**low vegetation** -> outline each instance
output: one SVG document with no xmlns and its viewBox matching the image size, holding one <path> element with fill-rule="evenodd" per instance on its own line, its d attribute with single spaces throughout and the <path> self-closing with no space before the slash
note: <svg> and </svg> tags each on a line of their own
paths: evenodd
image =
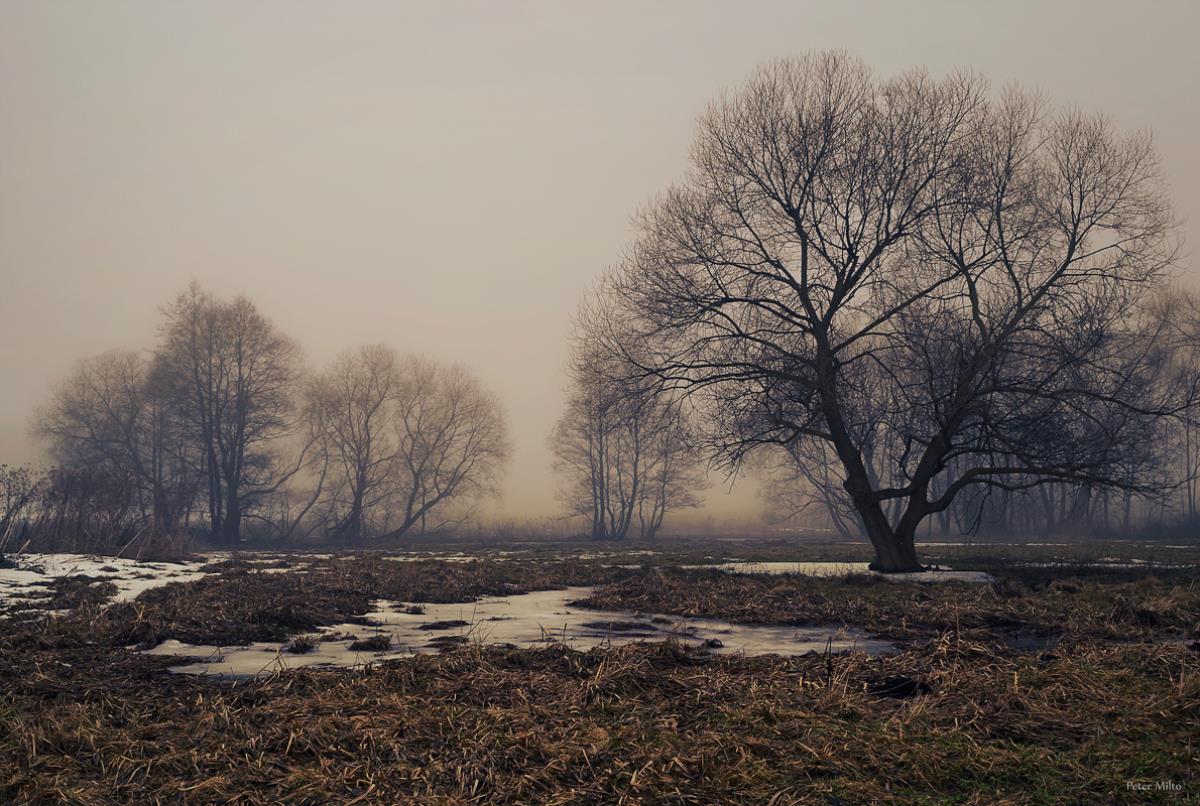
<svg viewBox="0 0 1200 806">
<path fill-rule="evenodd" d="M 1032 568 L 1003 575 L 993 584 L 904 585 L 857 573 L 835 578 L 728 573 L 597 559 L 541 558 L 397 562 L 370 555 L 323 559 L 298 555 L 267 562 L 224 562 L 206 579 L 148 590 L 134 601 L 98 607 L 111 583 L 75 579 L 56 586 L 53 605 L 69 612 L 38 622 L 8 623 L 0 635 L 0 799 L 6 802 L 363 802 L 521 803 L 670 802 L 975 803 L 1173 802 L 1180 791 L 1127 789 L 1127 783 L 1168 782 L 1196 793 L 1196 740 L 1200 733 L 1200 665 L 1194 642 L 1200 635 L 1200 587 L 1179 571 Z M 170 638 L 213 645 L 277 639 L 292 652 L 313 651 L 307 631 L 360 618 L 377 598 L 414 602 L 468 601 L 481 596 L 581 584 L 600 585 L 586 605 L 769 623 L 846 623 L 897 640 L 901 651 L 890 655 L 715 656 L 671 642 L 580 652 L 556 645 L 541 649 L 486 647 L 448 628 L 437 655 L 403 657 L 348 670 L 303 669 L 233 683 L 165 673 L 174 660 L 128 650 Z M 1020 633 L 1054 637 L 1025 645 L 1011 639 Z M 359 641 L 387 641 L 364 624 Z"/>
<path fill-rule="evenodd" d="M 1002 576 L 992 583 L 895 584 L 876 575 L 854 574 L 831 578 L 734 574 L 713 570 L 684 572 L 664 568 L 604 587 L 580 605 L 602 609 L 668 613 L 685 616 L 718 616 L 747 623 L 848 624 L 894 640 L 926 638 L 949 632 L 974 639 L 998 637 L 1005 641 L 1024 634 L 1096 639 L 1137 640 L 1188 636 L 1200 629 L 1200 587 L 1177 571 L 1173 582 L 1145 572 L 1126 574 L 1123 581 L 1099 581 L 1073 575 L 1045 581 L 1043 573 L 1028 579 L 1019 574 Z"/>
</svg>

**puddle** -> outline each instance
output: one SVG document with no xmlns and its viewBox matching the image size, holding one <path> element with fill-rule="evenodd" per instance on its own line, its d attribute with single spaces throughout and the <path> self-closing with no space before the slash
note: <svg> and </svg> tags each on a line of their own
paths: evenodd
<svg viewBox="0 0 1200 806">
<path fill-rule="evenodd" d="M 763 562 L 732 561 L 721 563 L 691 564 L 678 565 L 682 569 L 714 569 L 732 573 L 753 574 L 796 574 L 812 576 L 842 576 L 853 573 L 870 573 L 867 562 L 792 562 L 770 561 Z"/>
<path fill-rule="evenodd" d="M 385 560 L 399 562 L 437 561 L 459 563 L 471 562 L 484 559 L 481 555 L 467 554 L 459 552 L 448 554 L 440 554 L 436 553 L 420 554 L 387 555 L 380 558 Z"/>
<path fill-rule="evenodd" d="M 317 640 L 315 651 L 301 655 L 281 651 L 287 644 L 259 643 L 236 647 L 197 646 L 168 641 L 148 651 L 152 654 L 185 656 L 190 662 L 169 668 L 172 672 L 241 678 L 307 666 L 347 667 L 417 653 L 436 652 L 444 646 L 462 643 L 507 644 L 525 648 L 559 642 L 576 649 L 621 645 L 636 641 L 661 641 L 672 637 L 691 646 L 717 653 L 773 654 L 790 655 L 814 651 L 883 653 L 895 651 L 895 646 L 854 629 L 831 626 L 804 627 L 736 624 L 720 620 L 582 609 L 567 603 L 590 596 L 591 587 L 572 588 L 490 598 L 471 603 L 420 605 L 421 613 L 402 603 L 376 602 L 373 611 L 364 615 L 373 625 L 341 624 L 323 628 L 314 638 L 337 636 L 335 640 Z M 390 647 L 382 652 L 353 649 L 352 643 L 382 636 L 390 638 Z"/>
<path fill-rule="evenodd" d="M 580 551 L 566 555 L 571 559 L 586 560 L 609 559 L 615 557 L 653 557 L 657 556 L 662 552 L 654 549 L 646 549 L 626 550 L 615 549 L 606 551 L 602 550 Z"/>
<path fill-rule="evenodd" d="M 682 569 L 716 569 L 732 573 L 755 574 L 794 574 L 824 577 L 844 576 L 852 573 L 873 574 L 867 562 L 752 562 L 736 561 L 723 563 L 680 565 Z M 931 570 L 919 572 L 878 575 L 887 581 L 927 583 L 956 581 L 965 582 L 991 582 L 995 580 L 990 574 L 980 571 Z"/>
</svg>

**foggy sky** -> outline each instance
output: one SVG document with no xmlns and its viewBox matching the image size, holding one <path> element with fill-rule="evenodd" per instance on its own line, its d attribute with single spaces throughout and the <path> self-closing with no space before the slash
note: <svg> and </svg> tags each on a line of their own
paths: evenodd
<svg viewBox="0 0 1200 806">
<path fill-rule="evenodd" d="M 1200 217 L 1198 3 L 1165 3 L 593 3 L 435 2 L 421 3 L 62 3 L 1 1 L 0 18 L 0 463 L 37 462 L 41 453 L 27 435 L 30 415 L 79 358 L 116 347 L 145 348 L 154 342 L 160 307 L 194 279 L 219 296 L 245 293 L 320 366 L 345 347 L 375 342 L 470 366 L 507 408 L 515 452 L 503 486 L 502 513 L 541 515 L 557 511 L 545 439 L 562 404 L 569 318 L 580 296 L 631 239 L 630 216 L 682 172 L 696 119 L 721 88 L 738 84 L 762 61 L 815 48 L 845 48 L 885 74 L 924 64 L 937 76 L 958 67 L 1041 90 L 1053 102 L 1107 113 L 1122 127 L 1154 130 L 1178 213 L 1190 222 Z M 742 488 L 731 499 L 718 492 L 709 505 L 719 511 L 756 511 L 754 497 Z"/>
</svg>

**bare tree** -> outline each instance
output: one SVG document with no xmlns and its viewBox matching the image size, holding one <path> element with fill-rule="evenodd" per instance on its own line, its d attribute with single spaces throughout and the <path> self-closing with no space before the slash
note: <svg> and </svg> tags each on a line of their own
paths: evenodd
<svg viewBox="0 0 1200 806">
<path fill-rule="evenodd" d="M 309 406 L 320 433 L 320 450 L 314 454 L 314 461 L 327 461 L 333 470 L 325 499 L 331 537 L 354 543 L 384 524 L 371 522 L 383 515 L 394 492 L 394 477 L 397 471 L 397 442 L 393 418 L 395 399 L 400 387 L 399 360 L 393 351 L 379 344 L 343 353 L 312 385 L 309 392 Z"/>
<path fill-rule="evenodd" d="M 155 534 L 170 533 L 193 504 L 196 488 L 189 446 L 179 420 L 152 380 L 150 363 L 135 351 L 112 351 L 81 361 L 71 376 L 56 389 L 49 405 L 36 417 L 34 433 L 51 444 L 51 453 L 58 466 L 69 469 L 85 468 L 129 480 L 135 487 L 140 511 L 148 514 Z"/>
<path fill-rule="evenodd" d="M 566 409 L 550 436 L 550 446 L 555 455 L 555 468 L 566 481 L 561 494 L 570 514 L 586 518 L 592 539 L 625 539 L 636 522 L 641 538 L 655 538 L 668 511 L 699 505 L 696 491 L 702 486 L 701 469 L 697 460 L 696 438 L 681 401 L 661 392 L 655 383 L 629 377 L 628 368 L 599 349 L 598 334 L 612 332 L 612 319 L 602 299 L 582 308 L 573 340 L 569 391 Z"/>
<path fill-rule="evenodd" d="M 24 535 L 25 518 L 36 504 L 43 481 L 43 476 L 32 471 L 29 467 L 0 465 L 0 557 L 7 550 L 14 548 L 20 549 Z"/>
<path fill-rule="evenodd" d="M 889 571 L 919 569 L 914 540 L 918 525 L 970 489 L 1024 490 L 1051 483 L 1151 492 L 1161 487 L 1146 446 L 1163 417 L 1187 406 L 1191 383 L 1163 369 L 1167 358 L 1140 306 L 1173 262 L 1172 217 L 1162 192 L 1155 151 L 1146 135 L 1118 136 L 1104 119 L 1047 111 L 1037 100 L 1014 90 L 993 101 L 982 81 L 958 75 L 936 82 L 920 71 L 878 81 L 862 63 L 842 55 L 826 54 L 767 65 L 741 91 L 720 98 L 701 121 L 688 176 L 640 216 L 641 238 L 609 284 L 638 343 L 641 372 L 690 395 L 706 413 L 708 442 L 715 457 L 732 471 L 764 446 L 836 455 L 840 485 L 877 554 L 876 567 Z"/>
<path fill-rule="evenodd" d="M 392 474 L 396 487 L 393 505 L 394 521 L 386 536 L 390 537 L 445 528 L 460 522 L 480 499 L 495 494 L 497 475 L 510 453 L 505 420 L 497 397 L 486 391 L 468 371 L 456 366 L 443 366 L 415 357 L 404 360 L 399 371 L 400 381 L 392 397 L 395 452 Z"/>
<path fill-rule="evenodd" d="M 276 330 L 243 296 L 229 302 L 217 300 L 194 285 L 167 308 L 155 373 L 188 424 L 200 457 L 207 489 L 207 506 L 212 536 L 231 546 L 240 541 L 243 518 L 264 497 L 275 491 L 300 468 L 304 456 L 293 467 L 282 467 L 276 442 L 297 427 L 296 383 L 299 371 L 299 351 L 295 344 Z"/>
<path fill-rule="evenodd" d="M 503 414 L 495 397 L 483 390 L 473 376 L 458 367 L 445 367 L 421 358 L 400 358 L 388 347 L 375 345 L 344 352 L 311 385 L 308 396 L 309 417 L 320 439 L 311 461 L 328 465 L 328 478 L 320 497 L 319 518 L 330 537 L 348 543 L 368 538 L 397 538 L 410 533 L 444 529 L 461 523 L 481 499 L 495 492 L 495 481 L 509 451 Z"/>
</svg>

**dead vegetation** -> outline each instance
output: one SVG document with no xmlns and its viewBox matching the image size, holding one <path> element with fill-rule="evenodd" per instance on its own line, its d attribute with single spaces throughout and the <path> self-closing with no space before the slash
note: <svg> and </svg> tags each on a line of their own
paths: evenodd
<svg viewBox="0 0 1200 806">
<path fill-rule="evenodd" d="M 293 654 L 306 654 L 312 652 L 316 649 L 318 642 L 314 637 L 302 634 L 291 638 L 281 651 Z"/>
<path fill-rule="evenodd" d="M 1126 791 L 1125 780 L 1173 780 L 1194 793 L 1200 693 L 1196 654 L 1180 646 L 1078 646 L 1069 654 L 1031 654 L 943 636 L 894 656 L 698 657 L 671 643 L 578 653 L 558 647 L 534 650 L 468 647 L 349 671 L 300 670 L 230 685 L 160 672 L 169 660 L 79 644 L 70 650 L 6 650 L 0 658 L 0 798 L 8 802 L 474 803 L 959 802 L 1027 803 L 1150 802 L 1157 796 Z"/>
<path fill-rule="evenodd" d="M 754 575 L 705 570 L 654 569 L 597 589 L 591 597 L 576 604 L 597 609 L 666 613 L 684 616 L 710 616 L 750 623 L 817 624 L 847 624 L 896 641 L 912 640 L 948 632 L 978 639 L 1024 633 L 1129 641 L 1200 636 L 1200 586 L 1190 572 L 1158 576 L 1148 572 L 1126 573 L 1121 581 L 1074 576 L 1046 581 L 1044 573 L 1004 575 L 992 583 L 895 584 L 874 575 L 858 574 L 828 578 L 793 575 Z"/>
<path fill-rule="evenodd" d="M 354 640 L 349 646 L 350 650 L 368 652 L 383 652 L 388 650 L 392 644 L 392 635 L 384 633 L 379 633 L 364 639 Z"/>
<path fill-rule="evenodd" d="M 1125 781 L 1170 781 L 1196 793 L 1200 728 L 1200 658 L 1193 645 L 1200 620 L 1197 586 L 1189 577 L 1132 572 L 1118 580 L 1081 571 L 1063 577 L 1016 573 L 993 584 L 905 585 L 857 574 L 842 579 L 730 574 L 707 570 L 619 569 L 594 561 L 396 562 L 368 555 L 323 560 L 304 558 L 304 571 L 269 573 L 232 565 L 206 580 L 149 590 L 135 601 L 97 609 L 95 596 L 78 594 L 68 616 L 0 628 L 0 802 L 483 803 L 980 803 L 1179 802 L 1177 792 L 1128 790 Z M 670 641 L 582 653 L 563 648 L 487 647 L 449 627 L 429 643 L 444 651 L 343 670 L 302 669 L 234 683 L 165 673 L 175 659 L 130 652 L 126 645 L 172 637 L 199 644 L 278 639 L 368 613 L 373 601 L 468 601 L 483 595 L 604 582 L 589 602 L 598 607 L 717 617 L 736 621 L 846 623 L 900 639 L 903 649 L 894 655 L 713 656 Z M 1009 638 L 1016 631 L 1061 633 L 1063 639 L 1018 649 Z M 367 630 L 354 639 L 367 654 L 392 636 Z M 288 651 L 311 651 L 306 635 L 292 635 Z M 96 589 L 77 580 L 64 589 Z"/>
</svg>

